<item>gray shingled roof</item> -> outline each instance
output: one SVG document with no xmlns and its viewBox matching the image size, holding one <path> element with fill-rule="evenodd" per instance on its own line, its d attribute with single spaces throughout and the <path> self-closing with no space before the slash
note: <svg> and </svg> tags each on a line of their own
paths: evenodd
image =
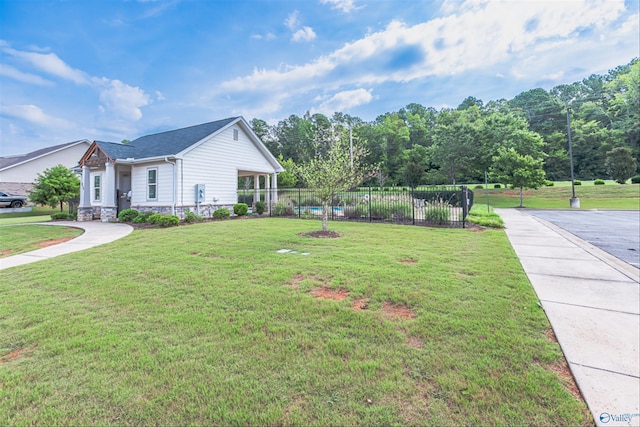
<svg viewBox="0 0 640 427">
<path fill-rule="evenodd" d="M 22 155 L 4 157 L 0 157 L 0 170 L 10 166 L 30 160 L 41 156 L 46 154 L 78 143 L 86 140 L 79 140 L 71 142 L 44 148 Z"/>
<path fill-rule="evenodd" d="M 107 155 L 113 159 L 120 159 L 133 158 L 137 159 L 158 157 L 175 155 L 196 143 L 211 134 L 221 129 L 237 119 L 239 117 L 233 117 L 216 121 L 175 130 L 143 136 L 126 144 L 109 142 L 95 141 L 98 145 Z"/>
</svg>

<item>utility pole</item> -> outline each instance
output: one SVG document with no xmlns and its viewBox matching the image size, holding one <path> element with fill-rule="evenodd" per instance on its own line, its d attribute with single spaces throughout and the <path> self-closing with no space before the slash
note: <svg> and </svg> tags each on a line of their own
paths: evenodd
<svg viewBox="0 0 640 427">
<path fill-rule="evenodd" d="M 572 193 L 572 197 L 570 200 L 570 208 L 580 208 L 580 199 L 576 197 L 575 192 L 575 186 L 574 169 L 572 151 L 571 127 L 570 118 L 570 113 L 568 104 L 566 104 L 567 123 L 568 133 L 568 143 L 569 149 L 570 167 L 571 181 Z"/>
</svg>

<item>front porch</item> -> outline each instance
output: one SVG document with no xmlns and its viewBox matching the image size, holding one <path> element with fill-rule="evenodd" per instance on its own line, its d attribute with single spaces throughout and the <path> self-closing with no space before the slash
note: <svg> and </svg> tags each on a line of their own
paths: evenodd
<svg viewBox="0 0 640 427">
<path fill-rule="evenodd" d="M 277 174 L 267 174 L 258 172 L 244 171 L 238 170 L 238 178 L 251 178 L 253 182 L 253 186 L 252 190 L 247 187 L 237 190 L 243 191 L 245 195 L 250 192 L 252 194 L 251 203 L 247 203 L 253 212 L 255 212 L 256 206 L 256 202 L 261 201 L 265 202 L 265 213 L 268 213 L 271 206 L 277 202 L 278 187 L 277 186 Z M 265 187 L 261 189 L 260 180 L 262 176 Z M 242 201 L 239 196 L 238 202 L 246 203 L 247 197 Z"/>
</svg>

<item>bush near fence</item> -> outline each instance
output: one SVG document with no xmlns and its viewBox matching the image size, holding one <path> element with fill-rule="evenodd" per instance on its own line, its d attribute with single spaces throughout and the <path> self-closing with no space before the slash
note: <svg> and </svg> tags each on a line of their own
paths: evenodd
<svg viewBox="0 0 640 427">
<path fill-rule="evenodd" d="M 332 198 L 329 214 L 330 220 L 339 220 L 377 222 L 388 222 L 406 224 L 458 227 L 464 227 L 467 214 L 473 203 L 473 192 L 465 187 L 424 187 L 416 189 L 402 188 L 386 188 L 382 189 L 365 187 L 346 192 L 336 193 Z M 320 197 L 314 189 L 293 188 L 272 190 L 270 195 L 271 207 L 267 212 L 270 216 L 318 219 L 322 217 L 322 205 Z M 266 198 L 266 191 L 261 189 L 260 196 Z M 239 190 L 239 201 L 241 193 L 245 190 Z M 250 200 L 254 200 L 252 191 Z"/>
</svg>

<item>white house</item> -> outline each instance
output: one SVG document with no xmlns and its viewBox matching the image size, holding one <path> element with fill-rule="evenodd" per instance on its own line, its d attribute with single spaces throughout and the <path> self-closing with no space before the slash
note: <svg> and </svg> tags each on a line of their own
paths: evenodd
<svg viewBox="0 0 640 427">
<path fill-rule="evenodd" d="M 233 117 L 217 121 L 141 137 L 127 144 L 94 141 L 79 162 L 82 169 L 80 204 L 78 210 L 78 221 L 87 221 L 98 217 L 104 222 L 114 221 L 119 211 L 130 207 L 142 212 L 148 211 L 173 214 L 182 218 L 187 209 L 209 218 L 220 207 L 232 208 L 237 201 L 237 183 L 239 177 L 254 176 L 255 200 L 260 200 L 259 177 L 264 175 L 267 189 L 277 189 L 277 173 L 284 170 L 242 117 Z"/>
<path fill-rule="evenodd" d="M 48 169 L 58 165 L 62 165 L 71 169 L 78 165 L 78 159 L 85 153 L 91 142 L 85 139 L 80 140 L 45 148 L 23 155 L 4 157 L 0 157 L 0 189 L 11 194 L 26 195 L 31 191 L 33 182 L 37 179 L 37 175 Z"/>
</svg>

